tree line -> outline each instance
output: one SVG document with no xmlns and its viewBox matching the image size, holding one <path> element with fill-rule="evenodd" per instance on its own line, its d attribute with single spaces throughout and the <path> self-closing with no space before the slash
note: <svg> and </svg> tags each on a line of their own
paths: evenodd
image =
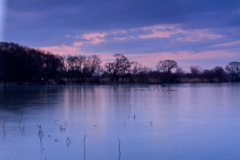
<svg viewBox="0 0 240 160">
<path fill-rule="evenodd" d="M 179 67 L 177 62 L 173 60 L 162 60 L 157 63 L 154 69 L 144 66 L 138 62 L 134 61 L 130 61 L 127 57 L 121 54 L 114 54 L 113 56 L 114 60 L 109 62 L 103 63 L 100 57 L 96 55 L 88 56 L 83 55 L 65 56 L 56 55 L 43 50 L 26 47 L 15 43 L 1 42 L 0 45 L 0 81 L 6 84 L 11 83 L 20 84 L 38 84 L 55 83 L 59 84 L 68 83 L 68 84 L 75 83 L 100 83 L 98 82 L 107 83 L 155 83 L 178 82 L 195 82 L 193 81 L 221 82 L 232 81 L 230 82 L 240 81 L 240 62 L 231 62 L 224 68 L 220 66 L 215 67 L 212 69 L 203 69 L 199 66 L 190 66 L 190 71 L 186 72 L 180 67 Z"/>
</svg>

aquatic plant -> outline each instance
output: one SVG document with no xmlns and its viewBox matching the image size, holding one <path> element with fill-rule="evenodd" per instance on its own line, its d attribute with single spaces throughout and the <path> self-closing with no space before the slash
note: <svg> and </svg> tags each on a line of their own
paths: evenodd
<svg viewBox="0 0 240 160">
<path fill-rule="evenodd" d="M 86 147 L 85 142 L 87 135 L 86 133 L 83 140 L 84 144 L 84 153 L 86 153 Z"/>
<path fill-rule="evenodd" d="M 71 141 L 68 136 L 66 139 L 66 145 L 69 146 L 71 142 Z"/>
<path fill-rule="evenodd" d="M 38 136 L 40 140 L 41 149 L 43 149 L 42 144 L 42 139 L 44 136 L 44 132 L 43 134 L 41 125 L 37 125 L 39 129 Z"/>
<path fill-rule="evenodd" d="M 119 143 L 118 147 L 119 155 L 119 160 L 121 156 L 121 142 L 119 138 L 118 139 Z"/>
<path fill-rule="evenodd" d="M 23 116 L 21 112 L 21 117 L 19 121 L 19 128 L 22 128 L 20 127 Z"/>
<path fill-rule="evenodd" d="M 67 128 L 67 121 L 65 121 L 64 124 L 65 128 Z"/>
<path fill-rule="evenodd" d="M 67 129 L 65 128 L 61 125 L 60 124 L 59 130 L 61 131 L 65 131 Z"/>
<path fill-rule="evenodd" d="M 5 130 L 5 125 L 6 119 L 5 117 L 4 122 L 2 125 L 3 130 L 4 134 L 4 137 L 6 135 Z"/>
</svg>

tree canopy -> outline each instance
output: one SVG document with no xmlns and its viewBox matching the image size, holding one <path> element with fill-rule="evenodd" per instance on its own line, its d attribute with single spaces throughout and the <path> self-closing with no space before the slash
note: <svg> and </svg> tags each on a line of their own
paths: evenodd
<svg viewBox="0 0 240 160">
<path fill-rule="evenodd" d="M 179 67 L 177 62 L 173 60 L 161 60 L 156 64 L 156 68 L 155 70 L 145 66 L 138 62 L 134 61 L 130 61 L 127 57 L 122 54 L 114 54 L 111 61 L 106 62 L 102 66 L 102 61 L 100 57 L 96 55 L 87 56 L 83 55 L 74 55 L 62 56 L 41 50 L 27 47 L 14 43 L 0 42 L 0 81 L 4 83 L 29 84 L 46 84 L 50 79 L 58 83 L 83 83 L 90 82 L 95 77 L 107 78 L 112 83 L 155 83 L 176 82 L 180 82 L 184 79 L 198 79 L 211 82 L 218 81 L 220 82 L 225 81 L 240 81 L 240 62 L 234 61 L 226 65 L 225 70 L 222 66 L 217 66 L 212 69 L 202 69 L 199 65 L 190 66 L 190 70 L 188 73 Z"/>
</svg>

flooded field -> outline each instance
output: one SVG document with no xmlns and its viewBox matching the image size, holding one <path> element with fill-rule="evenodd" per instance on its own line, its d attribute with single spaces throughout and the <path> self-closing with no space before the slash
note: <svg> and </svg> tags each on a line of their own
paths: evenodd
<svg viewBox="0 0 240 160">
<path fill-rule="evenodd" d="M 155 160 L 159 159 L 166 160 L 213 160 L 240 159 L 240 137 L 240 84 L 236 83 L 224 83 L 220 84 L 171 84 L 163 86 L 159 85 L 104 85 L 52 87 L 40 87 L 18 88 L 0 89 L 0 119 L 1 123 L 0 136 L 0 159 L 9 160 L 63 160 L 67 159 L 76 160 L 111 160 L 115 159 L 128 160 Z"/>
</svg>

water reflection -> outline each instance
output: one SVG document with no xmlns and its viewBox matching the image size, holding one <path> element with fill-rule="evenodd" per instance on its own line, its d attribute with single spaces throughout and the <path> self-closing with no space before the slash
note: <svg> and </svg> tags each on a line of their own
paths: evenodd
<svg viewBox="0 0 240 160">
<path fill-rule="evenodd" d="M 0 133 L 3 138 L 0 147 L 0 159 L 40 159 L 73 159 L 173 159 L 180 159 L 184 160 L 197 159 L 236 159 L 240 158 L 238 137 L 240 133 L 239 125 L 240 115 L 239 98 L 240 92 L 238 83 L 232 84 L 224 83 L 218 84 L 175 84 L 171 85 L 167 84 L 163 87 L 158 85 L 154 86 L 140 85 L 117 85 L 61 87 L 39 88 L 23 88 L 0 90 L 0 119 L 2 119 L 2 129 Z M 41 152 L 39 152 L 39 144 L 41 148 Z"/>
</svg>

